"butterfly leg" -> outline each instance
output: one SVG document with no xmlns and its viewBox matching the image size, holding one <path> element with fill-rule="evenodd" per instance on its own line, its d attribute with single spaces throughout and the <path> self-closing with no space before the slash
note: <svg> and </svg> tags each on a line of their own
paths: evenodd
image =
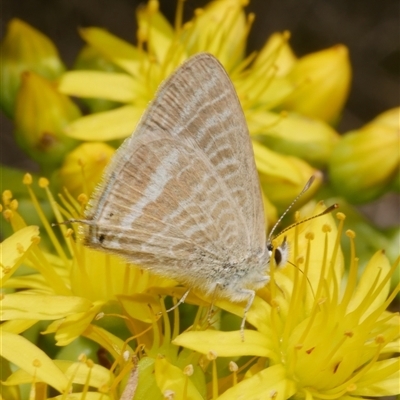
<svg viewBox="0 0 400 400">
<path fill-rule="evenodd" d="M 240 328 L 240 332 L 242 341 L 244 341 L 244 330 L 246 319 L 247 313 L 249 310 L 254 300 L 255 296 L 255 292 L 254 290 L 246 289 L 242 289 L 241 292 L 247 294 L 248 296 L 248 300 L 246 305 L 244 309 L 244 312 L 243 317 Z"/>
<path fill-rule="evenodd" d="M 167 313 L 171 311 L 172 311 L 178 307 L 179 307 L 179 305 L 184 303 L 190 291 L 190 289 L 188 289 L 176 304 L 167 310 L 166 311 Z"/>
<path fill-rule="evenodd" d="M 211 319 L 214 312 L 214 304 L 217 297 L 217 293 L 222 284 L 218 283 L 217 283 L 213 294 L 211 304 L 207 314 L 207 320 L 210 325 L 211 325 Z"/>
</svg>

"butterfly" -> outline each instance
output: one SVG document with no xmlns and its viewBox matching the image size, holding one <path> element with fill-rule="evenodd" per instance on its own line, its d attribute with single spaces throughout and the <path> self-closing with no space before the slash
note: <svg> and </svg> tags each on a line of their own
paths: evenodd
<svg viewBox="0 0 400 400">
<path fill-rule="evenodd" d="M 156 274 L 174 279 L 189 289 L 180 301 L 185 299 L 191 289 L 200 289 L 203 293 L 228 299 L 234 302 L 246 301 L 241 328 L 243 333 L 246 315 L 253 302 L 256 291 L 269 282 L 269 263 L 273 248 L 270 240 L 266 239 L 266 225 L 259 181 L 251 142 L 243 111 L 231 80 L 219 61 L 212 54 L 201 53 L 191 58 L 176 70 L 174 74 L 161 85 L 154 99 L 141 119 L 134 133 L 120 146 L 104 174 L 103 181 L 95 191 L 82 220 L 84 241 L 88 247 L 116 254 Z M 285 240 L 274 252 L 277 266 L 284 265 L 288 258 L 288 245 Z"/>
</svg>

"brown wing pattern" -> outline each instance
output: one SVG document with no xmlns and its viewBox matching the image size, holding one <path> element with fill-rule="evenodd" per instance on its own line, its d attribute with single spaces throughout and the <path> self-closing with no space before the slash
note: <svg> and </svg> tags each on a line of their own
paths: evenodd
<svg viewBox="0 0 400 400">
<path fill-rule="evenodd" d="M 172 268 L 189 266 L 192 261 L 224 263 L 230 260 L 244 260 L 255 249 L 265 249 L 265 226 L 259 184 L 250 139 L 242 110 L 231 81 L 218 61 L 210 54 L 201 54 L 189 60 L 168 80 L 162 85 L 154 101 L 146 112 L 133 135 L 121 146 L 107 170 L 103 184 L 99 187 L 92 200 L 86 217 L 90 222 L 86 236 L 87 244 L 122 254 L 131 261 L 165 271 L 166 263 Z"/>
</svg>

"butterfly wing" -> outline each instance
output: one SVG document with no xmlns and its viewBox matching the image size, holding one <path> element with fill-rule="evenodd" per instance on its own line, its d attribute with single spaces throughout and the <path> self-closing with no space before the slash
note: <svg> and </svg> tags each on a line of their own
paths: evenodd
<svg viewBox="0 0 400 400">
<path fill-rule="evenodd" d="M 125 255 L 130 261 L 167 272 L 166 265 L 173 269 L 177 267 L 190 266 L 193 260 L 221 264 L 234 260 L 242 261 L 257 249 L 265 250 L 265 224 L 259 183 L 254 161 L 254 156 L 243 112 L 232 83 L 220 63 L 210 54 L 201 54 L 192 58 L 177 70 L 160 88 L 155 99 L 143 117 L 134 134 L 128 138 L 116 153 L 105 174 L 103 182 L 97 190 L 86 214 L 87 223 L 86 241 L 88 245 Z"/>
</svg>

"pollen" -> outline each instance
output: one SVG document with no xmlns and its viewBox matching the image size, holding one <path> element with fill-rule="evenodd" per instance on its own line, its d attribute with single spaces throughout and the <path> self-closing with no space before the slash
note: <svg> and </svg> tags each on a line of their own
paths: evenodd
<svg viewBox="0 0 400 400">
<path fill-rule="evenodd" d="M 17 248 L 17 252 L 20 254 L 23 254 L 25 250 L 24 249 L 23 245 L 21 243 L 17 243 L 16 248 Z"/>
<path fill-rule="evenodd" d="M 196 9 L 195 10 L 194 15 L 197 17 L 201 16 L 202 14 L 203 16 L 204 10 L 202 8 L 198 8 Z"/>
<path fill-rule="evenodd" d="M 211 361 L 216 359 L 218 356 L 216 352 L 212 350 L 210 350 L 207 355 L 207 359 Z"/>
<path fill-rule="evenodd" d="M 13 212 L 10 210 L 5 210 L 3 213 L 4 218 L 8 221 L 10 221 L 13 217 Z"/>
<path fill-rule="evenodd" d="M 10 202 L 9 208 L 10 207 L 11 210 L 16 211 L 18 208 L 18 200 L 14 199 Z"/>
<path fill-rule="evenodd" d="M 307 232 L 305 235 L 306 239 L 310 240 L 314 240 L 315 235 L 314 234 L 313 232 Z"/>
<path fill-rule="evenodd" d="M 35 359 L 34 359 L 32 363 L 32 365 L 36 368 L 40 368 L 42 364 L 40 361 L 41 360 Z"/>
<path fill-rule="evenodd" d="M 167 400 L 173 400 L 175 397 L 175 392 L 171 390 L 168 389 L 163 392 L 163 398 Z"/>
<path fill-rule="evenodd" d="M 357 389 L 357 385 L 355 383 L 351 383 L 351 384 L 346 387 L 348 388 L 346 388 L 348 392 L 352 392 L 356 390 Z"/>
<path fill-rule="evenodd" d="M 324 224 L 322 228 L 322 230 L 324 233 L 328 233 L 332 231 L 332 229 L 330 225 L 326 224 Z"/>
<path fill-rule="evenodd" d="M 158 12 L 159 8 L 159 4 L 158 0 L 150 0 L 148 3 L 148 8 L 147 8 L 149 13 L 154 14 Z"/>
<path fill-rule="evenodd" d="M 381 334 L 377 335 L 375 338 L 375 342 L 378 344 L 383 344 L 385 343 L 385 339 L 383 335 Z"/>
<path fill-rule="evenodd" d="M 338 220 L 344 221 L 346 218 L 345 214 L 341 213 L 343 212 L 338 212 L 336 215 L 337 219 L 340 219 Z"/>
<path fill-rule="evenodd" d="M 65 237 L 68 238 L 72 237 L 74 232 L 73 229 L 70 228 L 69 227 L 65 233 Z"/>
<path fill-rule="evenodd" d="M 38 183 L 40 188 L 47 188 L 49 185 L 49 180 L 47 178 L 43 177 L 40 177 Z"/>
<path fill-rule="evenodd" d="M 32 243 L 37 245 L 39 244 L 41 239 L 40 238 L 39 236 L 32 236 L 31 241 Z"/>
<path fill-rule="evenodd" d="M 234 361 L 230 361 L 229 364 L 229 370 L 232 372 L 237 372 L 238 370 L 238 366 Z"/>
<path fill-rule="evenodd" d="M 185 366 L 183 370 L 183 373 L 187 376 L 192 376 L 194 372 L 194 368 L 192 364 L 188 364 L 190 365 Z"/>
<path fill-rule="evenodd" d="M 86 194 L 82 193 L 77 197 L 79 198 L 77 198 L 81 205 L 86 205 L 88 202 L 88 196 Z"/>
<path fill-rule="evenodd" d="M 4 206 L 8 206 L 13 196 L 12 197 L 12 192 L 9 190 L 5 190 L 3 193 L 2 198 Z"/>
<path fill-rule="evenodd" d="M 23 184 L 27 185 L 31 185 L 33 180 L 32 179 L 32 175 L 28 173 L 26 173 L 23 178 Z"/>
<path fill-rule="evenodd" d="M 93 368 L 95 364 L 94 363 L 92 359 L 87 359 L 85 363 L 89 368 Z"/>
</svg>

